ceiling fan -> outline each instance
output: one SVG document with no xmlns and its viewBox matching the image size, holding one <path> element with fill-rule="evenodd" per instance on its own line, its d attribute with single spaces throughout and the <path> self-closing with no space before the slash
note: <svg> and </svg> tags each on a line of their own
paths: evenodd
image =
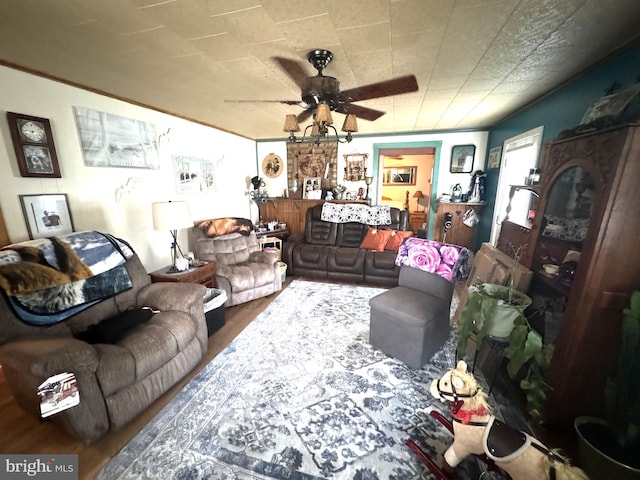
<svg viewBox="0 0 640 480">
<path fill-rule="evenodd" d="M 366 85 L 343 91 L 340 91 L 339 82 L 336 78 L 323 75 L 323 71 L 334 57 L 331 51 L 323 49 L 318 49 L 308 52 L 307 58 L 317 71 L 317 75 L 309 77 L 299 61 L 280 57 L 272 57 L 301 90 L 301 100 L 235 100 L 242 102 L 272 102 L 300 106 L 305 110 L 296 117 L 300 123 L 310 117 L 319 104 L 326 103 L 332 111 L 346 114 L 351 113 L 362 119 L 373 121 L 385 114 L 385 112 L 353 104 L 353 102 L 418 91 L 417 81 L 414 75 L 408 75 L 389 80 Z"/>
</svg>

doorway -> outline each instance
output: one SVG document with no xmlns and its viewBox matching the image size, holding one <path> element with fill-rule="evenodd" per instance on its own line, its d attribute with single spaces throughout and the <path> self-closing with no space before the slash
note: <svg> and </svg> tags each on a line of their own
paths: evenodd
<svg viewBox="0 0 640 480">
<path fill-rule="evenodd" d="M 507 205 L 510 204 L 509 221 L 527 227 L 529 222 L 529 213 L 534 199 L 528 190 L 516 190 L 510 201 L 511 186 L 518 185 L 524 185 L 530 169 L 537 167 L 541 149 L 543 127 L 541 126 L 505 140 L 502 154 L 490 240 L 491 245 L 496 246 L 500 233 L 502 222 L 506 215 Z"/>
<path fill-rule="evenodd" d="M 375 184 L 371 197 L 373 203 L 378 205 L 383 204 L 408 210 L 413 223 L 427 223 L 427 232 L 431 232 L 434 220 L 432 210 L 435 205 L 434 193 L 437 188 L 437 173 L 441 142 L 417 142 L 386 144 L 374 144 L 373 168 L 376 173 Z"/>
</svg>

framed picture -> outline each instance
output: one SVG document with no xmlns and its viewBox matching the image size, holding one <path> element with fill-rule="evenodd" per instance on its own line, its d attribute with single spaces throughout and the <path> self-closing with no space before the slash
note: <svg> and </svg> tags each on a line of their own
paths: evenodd
<svg viewBox="0 0 640 480">
<path fill-rule="evenodd" d="M 488 169 L 495 169 L 500 167 L 501 156 L 502 146 L 498 146 L 491 149 L 489 154 L 488 161 Z"/>
<path fill-rule="evenodd" d="M 303 199 L 321 199 L 322 193 L 322 188 L 321 177 L 305 177 L 303 183 Z"/>
<path fill-rule="evenodd" d="M 210 159 L 196 157 L 176 155 L 172 155 L 174 167 L 176 186 L 176 190 L 178 194 L 211 192 L 216 190 L 216 184 L 214 180 L 214 162 Z"/>
<path fill-rule="evenodd" d="M 96 110 L 74 106 L 73 109 L 84 158 L 85 165 L 92 167 L 120 167 L 127 168 L 160 169 L 160 163 L 155 126 L 151 123 Z"/>
<path fill-rule="evenodd" d="M 630 87 L 612 94 L 601 97 L 588 108 L 579 125 L 586 125 L 598 119 L 605 117 L 610 117 L 615 118 L 622 113 L 625 108 L 640 91 L 640 84 L 636 83 Z"/>
<path fill-rule="evenodd" d="M 416 185 L 416 176 L 417 166 L 393 166 L 391 167 L 384 167 L 383 172 L 383 185 Z"/>
<path fill-rule="evenodd" d="M 473 169 L 475 150 L 475 145 L 457 145 L 452 148 L 452 152 L 450 168 L 450 173 L 471 173 Z"/>
<path fill-rule="evenodd" d="M 352 154 L 344 154 L 343 156 L 345 160 L 344 179 L 346 181 L 359 181 L 364 180 L 367 173 L 367 162 L 368 154 L 361 154 L 356 153 Z"/>
<path fill-rule="evenodd" d="M 61 176 L 50 124 L 48 119 L 11 112 L 7 112 L 7 117 L 21 177 L 41 177 L 60 178 Z"/>
<path fill-rule="evenodd" d="M 43 238 L 71 233 L 74 229 L 66 194 L 41 194 L 37 195 L 19 195 L 20 200 L 23 213 L 28 230 L 30 239 Z"/>
</svg>

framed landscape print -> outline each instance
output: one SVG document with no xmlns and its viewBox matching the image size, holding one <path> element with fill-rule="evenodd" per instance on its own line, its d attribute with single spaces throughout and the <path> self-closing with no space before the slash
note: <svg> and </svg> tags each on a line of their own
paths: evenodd
<svg viewBox="0 0 640 480">
<path fill-rule="evenodd" d="M 23 213 L 28 230 L 30 239 L 43 238 L 62 235 L 72 233 L 74 229 L 66 194 L 38 194 L 36 195 L 19 195 L 20 200 Z"/>
<path fill-rule="evenodd" d="M 476 146 L 474 145 L 457 145 L 452 148 L 452 152 L 450 168 L 450 173 L 471 173 L 473 169 L 474 158 Z"/>
<path fill-rule="evenodd" d="M 20 173 L 22 177 L 41 177 L 60 178 L 61 176 L 50 124 L 48 119 L 11 112 L 7 112 L 7 117 Z"/>
</svg>

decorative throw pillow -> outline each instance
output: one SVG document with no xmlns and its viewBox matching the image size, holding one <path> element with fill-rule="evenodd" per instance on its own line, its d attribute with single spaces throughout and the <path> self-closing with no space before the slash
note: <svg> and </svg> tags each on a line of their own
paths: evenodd
<svg viewBox="0 0 640 480">
<path fill-rule="evenodd" d="M 360 248 L 370 250 L 379 251 L 383 251 L 392 231 L 388 230 L 379 229 L 368 227 L 366 235 L 360 245 Z"/>
<path fill-rule="evenodd" d="M 413 236 L 413 232 L 411 231 L 391 230 L 391 233 L 385 246 L 384 250 L 394 251 L 398 251 L 399 246 L 401 245 L 404 239 Z"/>
</svg>

